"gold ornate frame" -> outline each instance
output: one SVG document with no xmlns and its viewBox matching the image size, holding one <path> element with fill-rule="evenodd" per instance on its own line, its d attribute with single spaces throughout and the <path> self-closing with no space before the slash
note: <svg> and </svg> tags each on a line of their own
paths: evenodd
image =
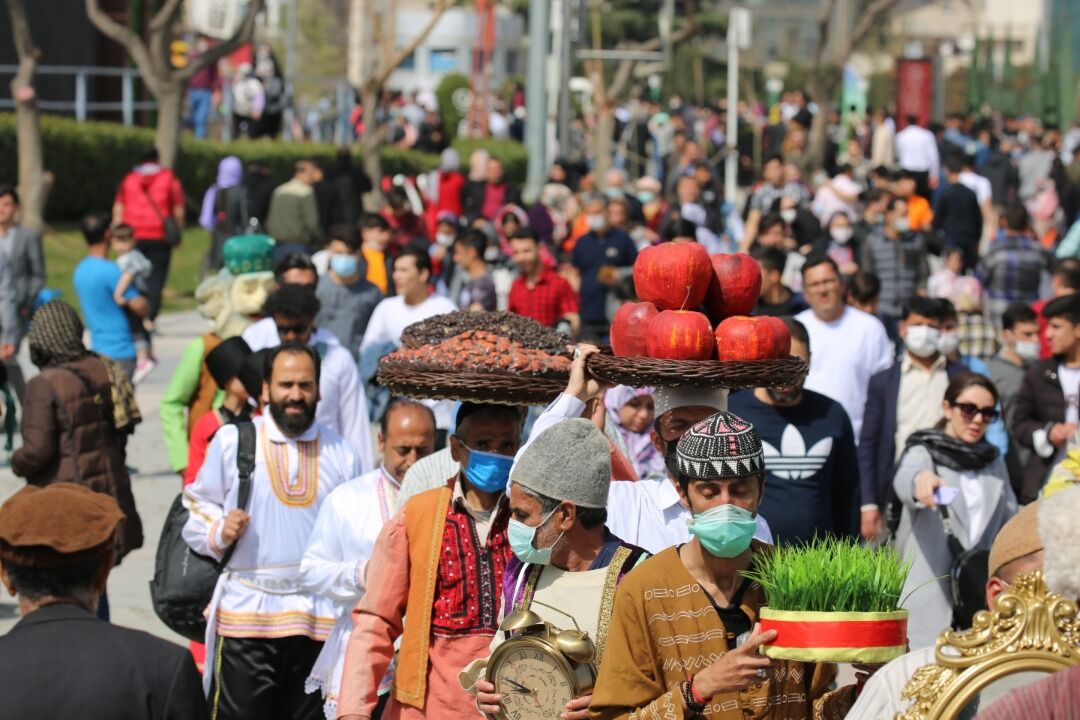
<svg viewBox="0 0 1080 720">
<path fill-rule="evenodd" d="M 986 687 L 1000 678 L 1023 672 L 1055 672 L 1080 664 L 1080 616 L 1076 602 L 1050 592 L 1040 571 L 1021 576 L 996 598 L 993 611 L 981 611 L 975 617 L 972 629 L 960 632 L 946 631 L 937 640 L 934 664 L 920 668 L 904 688 L 902 698 L 914 701 L 910 708 L 898 716 L 899 720 L 952 720 Z"/>
</svg>

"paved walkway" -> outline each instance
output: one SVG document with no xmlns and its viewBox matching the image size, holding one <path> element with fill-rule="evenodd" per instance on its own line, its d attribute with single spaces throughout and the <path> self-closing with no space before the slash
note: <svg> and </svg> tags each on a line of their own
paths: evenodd
<svg viewBox="0 0 1080 720">
<path fill-rule="evenodd" d="M 137 388 L 137 397 L 144 420 L 128 444 L 128 464 L 138 470 L 132 479 L 135 502 L 143 523 L 145 540 L 142 548 L 128 555 L 110 577 L 108 590 L 112 619 L 117 624 L 142 630 L 181 643 L 187 642 L 166 628 L 153 613 L 148 585 L 153 573 L 155 551 L 166 513 L 181 488 L 180 477 L 171 471 L 165 451 L 158 412 L 158 406 L 185 346 L 193 339 L 207 331 L 207 322 L 195 312 L 162 315 L 158 320 L 159 332 L 153 343 L 160 364 Z M 0 587 L 0 634 L 6 633 L 18 620 L 16 602 Z M 25 481 L 15 477 L 6 462 L 0 470 L 0 503 L 23 486 Z M 24 342 L 20 361 L 28 377 L 33 373 Z"/>
</svg>

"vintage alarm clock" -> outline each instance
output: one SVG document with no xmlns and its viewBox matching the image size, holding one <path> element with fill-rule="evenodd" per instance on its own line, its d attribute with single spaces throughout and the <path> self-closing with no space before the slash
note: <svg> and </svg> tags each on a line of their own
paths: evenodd
<svg viewBox="0 0 1080 720">
<path fill-rule="evenodd" d="M 588 635 L 575 626 L 575 630 L 559 630 L 530 610 L 515 610 L 500 623 L 500 630 L 512 634 L 492 654 L 487 665 L 486 678 L 502 696 L 502 710 L 494 716 L 500 720 L 549 720 L 560 717 L 570 700 L 592 691 L 596 678 L 596 669 L 593 663 L 596 653 L 595 645 Z M 533 600 L 537 603 L 565 615 L 561 611 Z"/>
</svg>

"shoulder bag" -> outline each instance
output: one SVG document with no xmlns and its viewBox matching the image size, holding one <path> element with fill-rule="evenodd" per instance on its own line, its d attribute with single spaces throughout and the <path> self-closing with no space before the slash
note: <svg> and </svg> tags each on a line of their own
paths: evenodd
<svg viewBox="0 0 1080 720">
<path fill-rule="evenodd" d="M 145 184 L 140 183 L 140 187 L 151 209 L 161 222 L 163 226 L 164 240 L 172 248 L 178 247 L 181 243 L 182 235 L 179 227 L 174 217 L 171 215 L 166 216 L 160 209 L 154 200 Z"/>
</svg>

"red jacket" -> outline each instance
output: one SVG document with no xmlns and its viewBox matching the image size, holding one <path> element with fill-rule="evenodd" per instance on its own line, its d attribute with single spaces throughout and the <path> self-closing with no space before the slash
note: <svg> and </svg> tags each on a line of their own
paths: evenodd
<svg viewBox="0 0 1080 720">
<path fill-rule="evenodd" d="M 132 226 L 135 239 L 140 240 L 164 240 L 164 219 L 174 215 L 176 208 L 183 206 L 184 199 L 182 186 L 173 171 L 156 164 L 144 164 L 138 166 L 123 179 L 116 193 L 115 202 L 123 204 L 122 222 Z"/>
</svg>

